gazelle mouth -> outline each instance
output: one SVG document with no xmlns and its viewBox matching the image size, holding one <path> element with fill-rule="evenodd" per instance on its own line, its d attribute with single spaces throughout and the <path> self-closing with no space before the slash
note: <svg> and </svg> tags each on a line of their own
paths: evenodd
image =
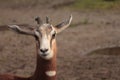
<svg viewBox="0 0 120 80">
<path fill-rule="evenodd" d="M 38 53 L 40 57 L 44 59 L 49 60 L 54 56 L 53 52 L 48 52 L 44 53 L 40 52 Z"/>
<path fill-rule="evenodd" d="M 48 53 L 44 53 L 40 55 L 43 56 L 44 56 L 44 57 L 48 55 Z"/>
</svg>

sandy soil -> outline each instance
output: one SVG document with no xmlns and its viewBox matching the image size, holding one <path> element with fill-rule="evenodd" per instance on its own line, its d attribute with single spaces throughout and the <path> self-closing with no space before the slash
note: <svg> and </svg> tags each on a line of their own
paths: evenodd
<svg viewBox="0 0 120 80">
<path fill-rule="evenodd" d="M 1 25 L 12 24 L 21 24 L 25 23 L 28 24 L 35 25 L 34 17 L 39 16 L 40 16 L 43 20 L 47 14 L 48 17 L 49 15 L 52 20 L 53 25 L 54 25 L 60 22 L 68 17 L 68 15 L 72 14 L 73 16 L 73 20 L 72 24 L 73 26 L 69 28 L 57 36 L 58 50 L 58 60 L 57 64 L 58 68 L 58 80 L 120 80 L 120 62 L 119 64 L 120 56 L 119 54 L 120 48 L 119 49 L 120 43 L 120 35 L 119 37 L 120 32 L 119 28 L 120 24 L 120 12 L 116 11 L 114 12 L 110 11 L 106 12 L 98 11 L 91 12 L 93 11 L 79 11 L 69 10 L 61 9 L 63 10 L 57 9 L 58 10 L 50 9 L 41 10 L 37 9 L 18 9 L 20 10 L 14 9 L 0 9 L 0 23 Z M 16 75 L 27 76 L 28 76 L 32 75 L 35 69 L 35 62 L 36 58 L 35 53 L 35 42 L 33 38 L 32 37 L 20 35 L 6 29 L 7 28 L 3 29 L 3 26 L 0 26 L 0 73 L 12 73 Z"/>
</svg>

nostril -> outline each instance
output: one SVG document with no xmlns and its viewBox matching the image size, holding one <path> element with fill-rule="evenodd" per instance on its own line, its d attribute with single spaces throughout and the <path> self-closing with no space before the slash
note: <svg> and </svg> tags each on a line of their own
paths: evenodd
<svg viewBox="0 0 120 80">
<path fill-rule="evenodd" d="M 48 49 L 40 49 L 40 51 L 44 53 L 48 51 Z"/>
<path fill-rule="evenodd" d="M 42 51 L 44 50 L 40 49 L 41 52 L 44 52 Z"/>
<path fill-rule="evenodd" d="M 47 49 L 43 50 L 46 52 L 49 50 Z"/>
</svg>

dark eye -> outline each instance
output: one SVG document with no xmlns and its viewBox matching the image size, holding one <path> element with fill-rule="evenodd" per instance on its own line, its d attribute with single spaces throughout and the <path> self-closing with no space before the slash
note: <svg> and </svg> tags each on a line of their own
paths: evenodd
<svg viewBox="0 0 120 80">
<path fill-rule="evenodd" d="M 55 38 L 56 34 L 55 32 L 52 36 L 52 38 Z"/>
</svg>

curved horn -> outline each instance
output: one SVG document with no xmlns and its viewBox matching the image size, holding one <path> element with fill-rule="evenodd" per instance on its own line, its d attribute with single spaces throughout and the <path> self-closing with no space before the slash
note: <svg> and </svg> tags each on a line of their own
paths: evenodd
<svg viewBox="0 0 120 80">
<path fill-rule="evenodd" d="M 46 16 L 46 23 L 50 23 L 50 18 L 49 20 L 48 16 Z"/>
<path fill-rule="evenodd" d="M 37 23 L 37 24 L 41 25 L 42 23 L 42 19 L 41 21 L 40 17 L 36 17 L 35 20 Z"/>
<path fill-rule="evenodd" d="M 68 20 L 67 18 L 67 20 L 62 22 L 59 24 L 55 26 L 57 33 L 58 33 L 67 28 L 71 23 L 72 19 L 72 15 L 71 14 Z"/>
</svg>

